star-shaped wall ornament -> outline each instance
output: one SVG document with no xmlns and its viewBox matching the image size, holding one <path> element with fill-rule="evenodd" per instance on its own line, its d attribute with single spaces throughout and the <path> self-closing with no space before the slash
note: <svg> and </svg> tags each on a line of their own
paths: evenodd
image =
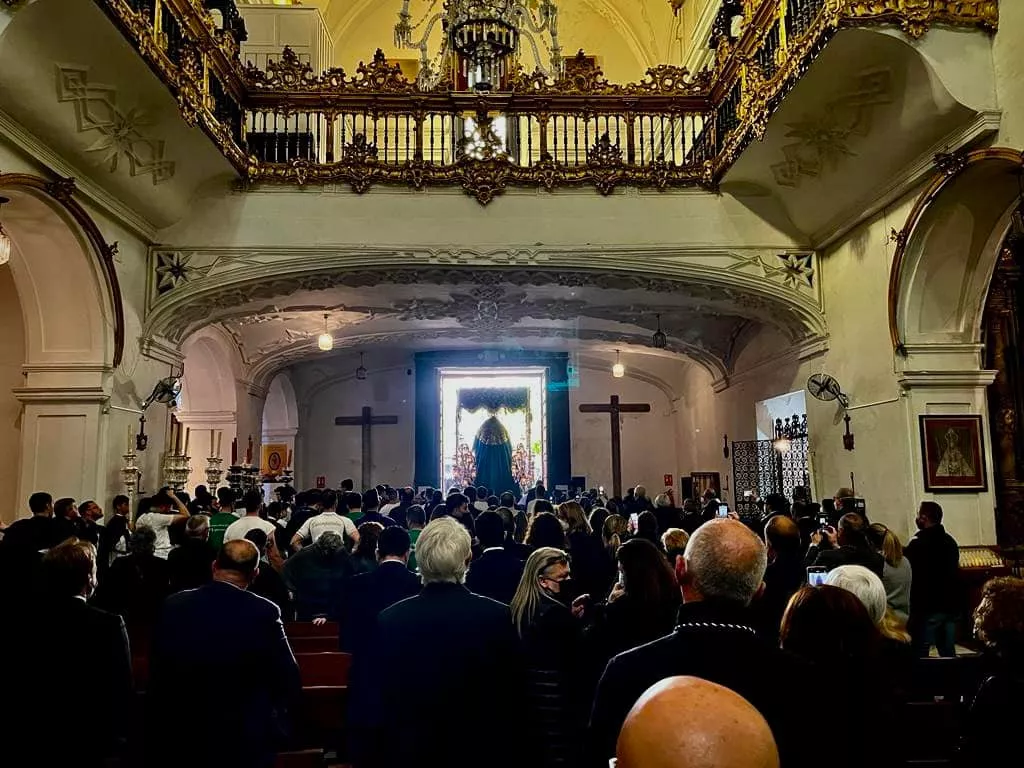
<svg viewBox="0 0 1024 768">
<path fill-rule="evenodd" d="M 789 254 L 779 254 L 778 257 L 782 263 L 781 271 L 783 282 L 786 286 L 794 289 L 804 285 L 813 289 L 814 273 L 811 254 L 801 254 L 791 253 Z"/>
<path fill-rule="evenodd" d="M 157 253 L 156 275 L 157 281 L 157 293 L 162 294 L 173 290 L 189 280 L 192 270 L 189 266 L 191 254 L 174 251 L 163 251 Z"/>
</svg>

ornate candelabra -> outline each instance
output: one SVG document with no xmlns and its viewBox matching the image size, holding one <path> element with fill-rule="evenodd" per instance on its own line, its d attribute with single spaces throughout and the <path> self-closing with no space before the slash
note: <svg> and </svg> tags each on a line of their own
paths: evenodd
<svg viewBox="0 0 1024 768">
<path fill-rule="evenodd" d="M 184 490 L 191 471 L 190 461 L 190 457 L 184 454 L 169 453 L 165 455 L 163 465 L 163 474 L 164 484 L 172 488 L 175 492 Z"/>
<path fill-rule="evenodd" d="M 137 495 L 138 483 L 141 471 L 137 463 L 137 456 L 134 450 L 129 449 L 127 453 L 122 455 L 123 463 L 122 468 L 120 472 L 126 495 L 129 497 L 129 510 L 135 509 L 135 500 Z"/>
<path fill-rule="evenodd" d="M 224 474 L 224 470 L 222 469 L 223 459 L 218 456 L 211 456 L 207 458 L 208 465 L 205 471 L 207 487 L 211 494 L 215 494 L 218 487 Z"/>
</svg>

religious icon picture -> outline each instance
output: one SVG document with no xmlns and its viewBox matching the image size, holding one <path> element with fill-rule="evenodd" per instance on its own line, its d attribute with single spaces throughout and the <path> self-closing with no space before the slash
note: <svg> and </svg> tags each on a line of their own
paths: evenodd
<svg viewBox="0 0 1024 768">
<path fill-rule="evenodd" d="M 925 488 L 929 492 L 984 492 L 988 490 L 983 441 L 981 416 L 953 416 L 921 415 L 920 421 Z"/>
<path fill-rule="evenodd" d="M 265 477 L 276 477 L 281 475 L 287 467 L 287 462 L 288 448 L 287 444 L 264 444 L 262 447 L 261 466 L 261 475 Z"/>
</svg>

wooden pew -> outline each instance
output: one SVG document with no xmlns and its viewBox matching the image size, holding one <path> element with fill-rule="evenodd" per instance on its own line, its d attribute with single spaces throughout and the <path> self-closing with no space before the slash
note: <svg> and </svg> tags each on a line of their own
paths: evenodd
<svg viewBox="0 0 1024 768">
<path fill-rule="evenodd" d="M 275 762 L 275 768 L 322 768 L 325 764 L 325 757 L 323 749 L 304 749 L 306 750 L 288 751 L 278 753 Z"/>
<path fill-rule="evenodd" d="M 342 685 L 326 686 L 303 686 L 300 709 L 294 721 L 295 729 L 295 748 L 317 748 L 334 751 L 342 755 L 346 754 L 345 736 L 347 699 L 348 691 L 347 686 Z"/>
<path fill-rule="evenodd" d="M 348 686 L 352 655 L 335 651 L 316 653 L 297 653 L 296 658 L 299 667 L 303 687 L 320 686 Z"/>
<path fill-rule="evenodd" d="M 303 653 L 318 653 L 338 651 L 339 643 L 337 633 L 333 636 L 289 637 L 289 642 L 294 653 L 298 654 Z"/>
<path fill-rule="evenodd" d="M 324 624 L 319 626 L 311 622 L 285 622 L 285 628 L 286 636 L 290 639 L 312 637 L 329 637 L 338 638 L 339 627 L 337 622 L 329 621 Z"/>
</svg>

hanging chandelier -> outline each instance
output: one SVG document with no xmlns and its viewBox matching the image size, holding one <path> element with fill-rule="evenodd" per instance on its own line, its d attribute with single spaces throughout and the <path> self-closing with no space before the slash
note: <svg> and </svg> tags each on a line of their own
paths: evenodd
<svg viewBox="0 0 1024 768">
<path fill-rule="evenodd" d="M 562 61 L 557 28 L 558 11 L 554 0 L 444 0 L 441 11 L 433 13 L 438 0 L 432 0 L 419 20 L 414 23 L 411 6 L 414 0 L 404 0 L 395 29 L 395 42 L 398 47 L 420 50 L 419 87 L 424 90 L 434 88 L 447 72 L 451 72 L 457 90 L 462 88 L 487 91 L 499 88 L 515 68 L 524 41 L 532 51 L 534 68 L 549 76 L 555 76 L 561 72 Z M 430 38 L 439 21 L 444 34 L 435 57 L 431 57 Z"/>
<path fill-rule="evenodd" d="M 356 370 L 355 375 L 357 380 L 365 380 L 367 377 L 367 370 L 364 365 L 364 353 L 360 352 L 360 365 Z"/>
<path fill-rule="evenodd" d="M 4 230 L 0 221 L 0 265 L 8 263 L 10 259 L 12 244 L 10 238 Z M 4 197 L 0 197 L 0 208 L 10 200 Z"/>
<path fill-rule="evenodd" d="M 652 338 L 652 344 L 654 348 L 661 349 L 665 349 L 667 346 L 667 336 L 662 330 L 660 322 L 660 314 L 657 314 L 657 330 Z"/>
<path fill-rule="evenodd" d="M 333 338 L 328 329 L 328 314 L 324 313 L 324 330 L 318 337 L 318 348 L 322 351 L 327 352 L 333 349 L 334 342 Z"/>
<path fill-rule="evenodd" d="M 612 367 L 612 374 L 614 378 L 623 378 L 625 375 L 625 368 L 620 359 L 620 354 L 619 350 L 616 350 L 616 361 Z"/>
</svg>

